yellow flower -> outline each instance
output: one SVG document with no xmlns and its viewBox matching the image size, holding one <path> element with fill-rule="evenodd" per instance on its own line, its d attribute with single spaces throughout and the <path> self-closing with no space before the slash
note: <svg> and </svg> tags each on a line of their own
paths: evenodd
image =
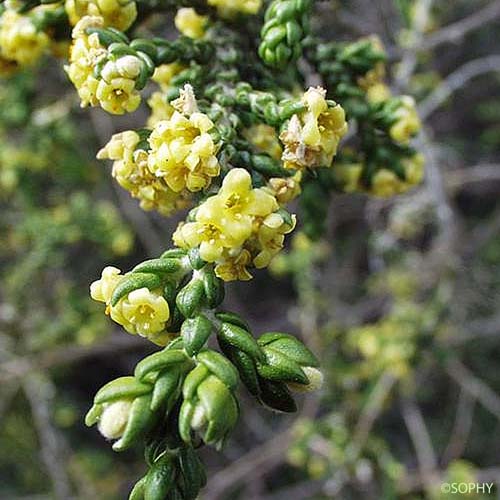
<svg viewBox="0 0 500 500">
<path fill-rule="evenodd" d="M 15 62 L 22 66 L 26 66 L 35 63 L 49 47 L 50 40 L 46 33 L 37 30 L 29 17 L 19 14 L 15 10 L 6 9 L 0 18 L 0 51 L 2 58 Z"/>
<path fill-rule="evenodd" d="M 169 306 L 164 297 L 158 292 L 151 291 L 147 288 L 141 288 L 131 292 L 114 306 L 110 306 L 110 315 L 113 320 L 124 327 L 127 332 L 144 336 L 153 335 L 163 331 L 170 316 Z"/>
<path fill-rule="evenodd" d="M 391 97 L 391 92 L 389 88 L 386 84 L 382 83 L 376 83 L 368 88 L 366 91 L 366 95 L 368 102 L 374 104 L 386 101 Z"/>
<path fill-rule="evenodd" d="M 385 168 L 382 168 L 373 176 L 371 189 L 371 193 L 376 196 L 385 197 L 389 197 L 397 194 L 401 192 L 404 188 L 403 183 L 397 176 L 394 172 Z"/>
<path fill-rule="evenodd" d="M 235 17 L 238 13 L 249 14 L 256 14 L 260 9 L 262 4 L 262 0 L 208 0 L 208 4 L 212 6 L 216 7 L 218 14 L 222 17 L 227 18 L 231 18 Z"/>
<path fill-rule="evenodd" d="M 205 188 L 210 184 L 211 178 L 219 175 L 220 169 L 219 163 L 215 155 L 218 148 L 209 133 L 214 126 L 213 122 L 204 113 L 194 112 L 188 118 L 175 110 L 170 119 L 161 121 L 155 126 L 149 138 L 150 150 L 148 162 L 150 171 L 157 177 L 162 177 L 170 188 L 175 192 L 179 192 L 186 188 L 190 191 L 195 192 Z"/>
<path fill-rule="evenodd" d="M 135 111 L 138 107 L 141 101 L 140 93 L 135 88 L 135 81 L 131 79 L 120 77 L 116 77 L 106 81 L 103 79 L 99 81 L 95 94 L 102 108 L 112 114 L 122 114 Z"/>
<path fill-rule="evenodd" d="M 285 205 L 297 197 L 301 192 L 301 187 L 300 183 L 302 179 L 302 172 L 299 171 L 291 177 L 285 178 L 271 178 L 268 183 L 268 187 L 280 205 Z"/>
<path fill-rule="evenodd" d="M 282 148 L 274 128 L 265 124 L 257 124 L 245 129 L 243 132 L 244 137 L 256 147 L 258 152 L 262 152 L 266 153 L 274 159 L 279 160 L 282 154 Z"/>
<path fill-rule="evenodd" d="M 89 35 L 86 34 L 86 29 L 93 27 L 103 27 L 103 18 L 86 16 L 79 21 L 72 31 L 73 43 L 70 50 L 70 64 L 65 66 L 65 70 L 78 92 L 81 102 L 81 107 L 92 106 L 96 106 L 99 102 L 96 96 L 97 89 L 99 82 L 94 76 L 93 72 L 95 66 L 108 56 L 105 48 L 100 45 L 99 39 L 96 33 Z"/>
<path fill-rule="evenodd" d="M 185 69 L 185 66 L 178 62 L 175 62 L 167 64 L 162 64 L 156 67 L 153 75 L 151 79 L 158 84 L 162 90 L 167 90 L 171 83 L 172 78 L 178 74 Z"/>
<path fill-rule="evenodd" d="M 65 9 L 71 24 L 76 25 L 80 19 L 86 16 L 99 16 L 103 18 L 104 26 L 109 27 L 113 27 L 122 31 L 127 30 L 135 20 L 137 16 L 137 9 L 134 1 L 108 0 L 65 0 Z"/>
<path fill-rule="evenodd" d="M 409 186 L 414 186 L 421 183 L 424 175 L 424 171 L 425 159 L 423 155 L 417 152 L 413 157 L 405 159 L 402 161 L 405 173 L 405 179 Z"/>
<path fill-rule="evenodd" d="M 421 127 L 421 123 L 417 112 L 414 99 L 409 96 L 404 96 L 400 98 L 401 103 L 395 114 L 395 123 L 390 128 L 389 132 L 392 139 L 399 143 L 406 144 L 414 136 L 418 133 Z"/>
<path fill-rule="evenodd" d="M 330 106 L 325 98 L 327 92 L 319 87 L 310 89 L 304 94 L 302 101 L 306 109 L 302 113 L 293 115 L 286 130 L 279 136 L 285 147 L 282 157 L 285 168 L 327 167 L 331 166 L 335 154 L 340 140 L 347 132 L 347 125 L 343 108 L 339 105 Z"/>
<path fill-rule="evenodd" d="M 147 103 L 151 109 L 151 113 L 147 121 L 147 126 L 150 128 L 154 128 L 160 121 L 164 120 L 168 120 L 172 115 L 175 110 L 171 104 L 167 100 L 165 95 L 161 92 L 154 92 L 151 96 Z"/>
<path fill-rule="evenodd" d="M 194 39 L 198 39 L 204 36 L 208 18 L 205 16 L 198 15 L 193 8 L 181 8 L 177 11 L 174 22 L 177 29 L 184 35 Z"/>
<path fill-rule="evenodd" d="M 341 187 L 344 192 L 349 193 L 355 192 L 360 190 L 360 180 L 363 169 L 363 163 L 344 163 L 346 164 L 335 165 L 335 176 L 336 180 L 340 183 Z"/>
<path fill-rule="evenodd" d="M 127 131 L 114 135 L 106 146 L 98 152 L 97 159 L 114 159 L 112 174 L 123 188 L 129 191 L 132 196 L 140 200 L 140 206 L 145 210 L 156 210 L 165 215 L 170 215 L 178 209 L 187 208 L 190 202 L 185 193 L 176 193 L 169 188 L 163 179 L 153 175 L 148 168 L 148 153 L 144 150 L 136 147 L 140 141 L 140 137 L 135 131 Z"/>
<path fill-rule="evenodd" d="M 257 232 L 257 237 L 259 249 L 258 254 L 254 257 L 253 262 L 256 268 L 260 269 L 268 266 L 276 254 L 280 252 L 283 247 L 285 235 L 291 232 L 295 228 L 296 220 L 294 214 L 292 217 L 292 223 L 287 223 L 279 213 L 273 213 L 264 219 Z"/>
<path fill-rule="evenodd" d="M 122 277 L 120 269 L 110 266 L 108 266 L 103 269 L 102 274 L 100 279 L 92 283 L 90 287 L 90 294 L 92 299 L 109 305 L 114 289 Z"/>
<path fill-rule="evenodd" d="M 249 250 L 244 249 L 234 255 L 233 256 L 230 250 L 223 258 L 222 262 L 215 266 L 215 274 L 220 278 L 227 282 L 236 280 L 247 281 L 251 279 L 252 277 L 247 268 L 251 263 L 252 259 Z"/>
</svg>

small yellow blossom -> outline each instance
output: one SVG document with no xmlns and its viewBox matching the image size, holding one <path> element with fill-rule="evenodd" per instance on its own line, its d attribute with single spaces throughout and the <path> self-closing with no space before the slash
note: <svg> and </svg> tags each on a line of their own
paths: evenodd
<svg viewBox="0 0 500 500">
<path fill-rule="evenodd" d="M 178 74 L 187 67 L 178 62 L 174 62 L 167 64 L 162 64 L 156 67 L 153 75 L 151 79 L 158 84 L 162 90 L 167 90 L 170 86 L 172 78 Z"/>
<path fill-rule="evenodd" d="M 264 219 L 257 232 L 257 237 L 259 248 L 258 254 L 254 257 L 253 262 L 256 268 L 260 269 L 268 266 L 272 260 L 281 250 L 284 244 L 285 235 L 291 232 L 295 227 L 296 219 L 294 215 L 292 217 L 292 223 L 287 223 L 279 213 L 273 213 Z"/>
<path fill-rule="evenodd" d="M 230 171 L 224 179 L 222 186 L 217 195 L 211 197 L 199 206 L 196 212 L 195 221 L 185 224 L 181 224 L 174 235 L 174 243 L 183 248 L 199 247 L 201 257 L 208 262 L 220 262 L 226 250 L 239 249 L 252 233 L 255 217 L 265 217 L 278 208 L 275 198 L 261 188 L 252 189 L 250 175 L 246 170 L 238 168 Z"/>
<path fill-rule="evenodd" d="M 274 159 L 279 160 L 282 154 L 282 148 L 275 130 L 273 127 L 265 124 L 257 124 L 245 129 L 243 132 L 244 137 L 256 147 L 258 152 L 262 152 L 266 153 Z"/>
<path fill-rule="evenodd" d="M 411 186 L 413 186 L 421 183 L 424 175 L 424 171 L 425 159 L 423 155 L 418 153 L 413 156 L 402 161 L 405 173 L 405 179 L 407 183 Z"/>
<path fill-rule="evenodd" d="M 372 179 L 371 193 L 376 196 L 385 197 L 390 197 L 395 195 L 401 192 L 403 187 L 403 182 L 398 177 L 395 173 L 390 170 L 385 168 L 382 168 L 376 172 Z"/>
<path fill-rule="evenodd" d="M 276 178 L 271 178 L 268 183 L 268 187 L 280 205 L 285 205 L 297 197 L 301 192 L 302 171 L 299 171 L 291 177 L 283 178 L 280 177 Z"/>
<path fill-rule="evenodd" d="M 174 22 L 178 30 L 185 36 L 195 39 L 198 39 L 204 36 L 208 18 L 208 17 L 197 14 L 193 8 L 180 8 L 177 12 Z"/>
<path fill-rule="evenodd" d="M 415 100 L 409 96 L 404 96 L 400 98 L 401 103 L 395 114 L 395 122 L 391 127 L 389 131 L 391 138 L 398 143 L 406 144 L 414 136 L 418 133 L 421 127 L 421 123 L 416 109 Z"/>
<path fill-rule="evenodd" d="M 101 278 L 90 285 L 90 294 L 92 299 L 104 303 L 108 306 L 110 302 L 114 289 L 122 277 L 120 269 L 110 266 L 108 266 L 103 269 Z"/>
<path fill-rule="evenodd" d="M 92 106 L 96 106 L 99 102 L 96 96 L 96 93 L 99 82 L 95 77 L 93 72 L 96 65 L 106 58 L 107 52 L 105 48 L 100 45 L 99 39 L 97 33 L 86 35 L 86 29 L 93 27 L 103 27 L 103 18 L 86 16 L 79 21 L 73 29 L 72 33 L 73 41 L 70 51 L 70 64 L 64 68 L 70 79 L 77 89 L 81 102 L 81 107 Z"/>
<path fill-rule="evenodd" d="M 160 121 L 164 120 L 168 120 L 172 115 L 175 110 L 171 104 L 167 101 L 165 95 L 161 92 L 153 92 L 147 103 L 151 110 L 151 113 L 147 121 L 147 126 L 150 128 L 154 128 Z"/>
<path fill-rule="evenodd" d="M 311 87 L 304 95 L 302 100 L 306 109 L 302 113 L 293 115 L 289 122 L 287 129 L 279 136 L 285 147 L 282 157 L 285 168 L 327 167 L 331 166 L 335 154 L 340 140 L 347 133 L 347 125 L 343 108 L 337 104 L 331 108 L 325 98 L 327 92 L 320 87 L 316 88 Z"/>
<path fill-rule="evenodd" d="M 382 83 L 376 83 L 368 88 L 366 91 L 366 96 L 369 103 L 376 104 L 388 100 L 391 96 L 391 92 L 389 88 L 386 84 Z"/>
<path fill-rule="evenodd" d="M 254 15 L 260 10 L 262 4 L 262 0 L 208 0 L 208 4 L 216 8 L 219 15 L 224 18 L 234 18 L 238 13 Z"/>
<path fill-rule="evenodd" d="M 163 331 L 170 316 L 169 306 L 166 300 L 159 292 L 151 291 L 147 288 L 141 288 L 131 292 L 114 306 L 110 306 L 110 315 L 113 320 L 124 327 L 127 332 L 144 336 L 153 335 Z"/>
<path fill-rule="evenodd" d="M 113 27 L 122 31 L 127 30 L 135 20 L 137 16 L 137 9 L 135 1 L 125 0 L 65 0 L 65 9 L 72 26 L 76 25 L 84 16 L 99 16 L 103 18 L 104 26 L 109 27 Z"/>
<path fill-rule="evenodd" d="M 14 10 L 6 9 L 0 17 L 0 53 L 3 58 L 14 62 L 22 66 L 26 66 L 36 62 L 48 48 L 50 44 L 50 40 L 47 34 L 38 30 L 29 17 L 18 13 Z"/>
<path fill-rule="evenodd" d="M 104 65 L 99 79 L 94 76 L 94 66 L 107 59 L 107 50 L 100 44 L 97 32 L 87 36 L 86 29 L 92 27 L 101 27 L 105 24 L 101 17 L 86 16 L 80 20 L 74 28 L 72 33 L 73 41 L 70 54 L 70 63 L 65 69 L 70 79 L 75 86 L 79 94 L 82 107 L 99 105 L 107 111 L 113 114 L 121 114 L 134 111 L 139 106 L 141 99 L 139 92 L 134 88 L 143 63 L 138 57 L 131 55 L 126 55 L 114 61 L 107 61 Z"/>
<path fill-rule="evenodd" d="M 335 165 L 334 169 L 335 178 L 340 185 L 343 191 L 347 193 L 352 193 L 360 190 L 360 183 L 361 175 L 363 171 L 363 164 L 358 162 L 356 163 L 347 163 L 343 164 Z"/>
<path fill-rule="evenodd" d="M 251 279 L 252 277 L 247 268 L 251 263 L 252 259 L 249 250 L 244 249 L 233 255 L 231 251 L 227 252 L 223 257 L 222 262 L 215 266 L 215 273 L 218 277 L 227 282 L 236 280 L 247 281 Z"/>
<path fill-rule="evenodd" d="M 210 184 L 212 178 L 218 176 L 220 171 L 220 165 L 215 155 L 218 148 L 209 133 L 214 127 L 213 122 L 204 113 L 196 112 L 187 117 L 175 110 L 170 119 L 158 122 L 154 128 L 149 138 L 150 149 L 148 163 L 149 169 L 155 176 L 164 178 L 167 185 L 175 192 L 179 192 L 186 188 L 190 191 L 195 192 L 205 188 Z"/>
<path fill-rule="evenodd" d="M 176 210 L 189 207 L 190 201 L 185 193 L 176 193 L 169 188 L 163 178 L 158 178 L 151 173 L 148 167 L 148 153 L 143 149 L 137 148 L 141 138 L 135 131 L 126 131 L 114 135 L 106 146 L 98 152 L 97 159 L 114 159 L 112 174 L 123 188 L 129 191 L 132 196 L 140 200 L 140 206 L 145 210 L 156 210 L 165 215 L 170 215 Z"/>
</svg>

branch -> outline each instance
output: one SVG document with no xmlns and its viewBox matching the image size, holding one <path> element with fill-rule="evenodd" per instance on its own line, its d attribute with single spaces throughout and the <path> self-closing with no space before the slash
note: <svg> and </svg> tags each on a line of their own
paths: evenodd
<svg viewBox="0 0 500 500">
<path fill-rule="evenodd" d="M 40 452 L 44 463 L 51 480 L 54 494 L 56 499 L 65 500 L 72 498 L 70 481 L 66 471 L 61 440 L 61 436 L 57 433 L 51 422 L 51 401 L 53 397 L 54 389 L 50 381 L 40 374 L 33 374 L 26 379 L 23 386 L 26 396 L 30 404 L 34 422 L 40 441 Z"/>
<path fill-rule="evenodd" d="M 412 398 L 403 398 L 401 405 L 401 409 L 404 421 L 416 452 L 420 474 L 423 479 L 427 492 L 431 493 L 435 484 L 439 481 L 439 476 L 436 471 L 438 465 L 436 455 L 433 448 L 431 439 L 421 412 Z"/>
<path fill-rule="evenodd" d="M 460 386 L 465 391 L 480 402 L 484 407 L 498 419 L 500 420 L 500 398 L 487 384 L 477 377 L 457 359 L 446 362 L 446 371 Z"/>
<path fill-rule="evenodd" d="M 396 378 L 388 372 L 384 372 L 380 377 L 372 390 L 360 416 L 354 431 L 354 436 L 351 443 L 346 449 L 346 456 L 350 462 L 356 461 L 360 454 L 364 446 L 375 421 L 382 411 L 385 402 L 390 392 L 396 381 Z"/>
<path fill-rule="evenodd" d="M 461 456 L 465 448 L 472 426 L 475 403 L 475 400 L 463 389 L 462 389 L 459 396 L 455 420 L 448 444 L 443 454 L 442 462 L 447 464 Z"/>
<path fill-rule="evenodd" d="M 454 92 L 463 87 L 472 79 L 486 73 L 500 71 L 500 55 L 490 55 L 470 61 L 457 69 L 452 73 L 425 99 L 419 104 L 419 113 L 422 120 L 425 120 L 437 110 Z"/>
<path fill-rule="evenodd" d="M 447 26 L 428 36 L 423 40 L 418 48 L 420 50 L 430 50 L 443 43 L 459 43 L 469 32 L 482 27 L 486 24 L 495 20 L 500 16 L 500 2 L 495 0 L 485 7 L 479 10 L 467 17 L 459 21 Z"/>
<path fill-rule="evenodd" d="M 97 356 L 104 356 L 122 350 L 136 349 L 145 344 L 135 337 L 128 335 L 126 336 L 120 336 L 105 343 L 91 346 L 67 346 L 59 348 L 43 353 L 22 357 L 12 359 L 0 365 L 0 382 L 4 383 L 10 380 L 25 376 L 33 370 L 48 369 L 61 365 L 74 363 L 89 358 Z"/>
<path fill-rule="evenodd" d="M 447 188 L 453 191 L 461 188 L 464 184 L 479 183 L 493 181 L 500 181 L 500 164 L 481 164 L 473 166 L 454 170 L 446 172 L 445 184 Z"/>
</svg>

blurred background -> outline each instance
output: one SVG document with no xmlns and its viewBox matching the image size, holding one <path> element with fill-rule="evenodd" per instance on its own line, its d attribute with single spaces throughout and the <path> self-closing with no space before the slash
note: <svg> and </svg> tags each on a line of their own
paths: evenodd
<svg viewBox="0 0 500 500">
<path fill-rule="evenodd" d="M 377 33 L 389 53 L 391 86 L 400 93 L 415 95 L 425 127 L 417 142 L 427 158 L 425 184 L 404 196 L 385 201 L 360 195 L 335 195 L 331 203 L 325 240 L 312 244 L 299 233 L 289 239 L 286 252 L 276 259 L 270 272 L 257 272 L 251 282 L 228 285 L 227 307 L 246 316 L 257 333 L 279 329 L 299 335 L 320 356 L 327 380 L 321 393 L 302 398 L 298 415 L 276 415 L 258 407 L 244 394 L 241 421 L 224 451 L 203 450 L 209 481 L 202 499 L 445 499 L 497 497 L 500 478 L 500 128 L 500 6 L 499 0 L 353 0 L 318 2 L 314 24 L 325 37 L 343 41 Z M 144 212 L 111 178 L 109 165 L 95 161 L 95 153 L 116 132 L 145 123 L 145 110 L 116 120 L 100 110 L 82 110 L 58 63 L 46 60 L 40 69 L 0 81 L 0 499 L 124 499 L 145 466 L 138 450 L 117 455 L 95 430 L 84 427 L 83 417 L 96 390 L 111 378 L 130 373 L 138 360 L 154 350 L 149 343 L 120 331 L 88 297 L 88 287 L 106 264 L 128 269 L 145 258 L 156 256 L 168 245 L 177 221 Z M 452 493 L 443 484 L 496 483 L 484 492 Z"/>
</svg>

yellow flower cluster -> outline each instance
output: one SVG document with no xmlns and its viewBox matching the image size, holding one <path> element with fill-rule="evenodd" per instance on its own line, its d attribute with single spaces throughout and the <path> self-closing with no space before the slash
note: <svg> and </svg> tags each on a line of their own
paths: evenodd
<svg viewBox="0 0 500 500">
<path fill-rule="evenodd" d="M 75 26 L 84 16 L 98 16 L 103 18 L 103 25 L 107 27 L 113 27 L 122 31 L 127 30 L 135 20 L 137 16 L 137 9 L 134 0 L 65 0 L 65 9 L 72 26 Z"/>
<path fill-rule="evenodd" d="M 154 341 L 160 340 L 160 334 L 164 332 L 170 316 L 169 305 L 158 289 L 153 291 L 146 288 L 135 289 L 118 301 L 117 305 L 111 305 L 112 294 L 122 277 L 120 270 L 109 265 L 103 270 L 101 278 L 91 284 L 90 291 L 91 297 L 95 300 L 106 304 L 106 313 L 117 323 L 123 326 L 127 332 L 147 337 Z"/>
<path fill-rule="evenodd" d="M 94 67 L 107 57 L 107 51 L 100 43 L 97 33 L 87 35 L 85 29 L 95 27 L 99 28 L 103 27 L 103 21 L 101 17 L 93 17 L 87 16 L 77 23 L 72 32 L 73 42 L 70 49 L 70 64 L 65 66 L 65 70 L 78 92 L 81 102 L 81 107 L 98 105 L 98 101 L 96 93 L 99 82 L 93 73 Z"/>
<path fill-rule="evenodd" d="M 401 162 L 404 172 L 404 181 L 390 169 L 383 167 L 377 169 L 371 180 L 371 186 L 367 189 L 362 183 L 361 177 L 363 172 L 364 167 L 363 163 L 347 163 L 339 165 L 335 167 L 335 177 L 340 184 L 343 191 L 348 193 L 364 191 L 376 196 L 383 197 L 389 197 L 406 192 L 417 185 L 422 181 L 424 174 L 424 165 L 425 161 L 424 156 L 418 153 L 411 157 L 402 159 Z"/>
<path fill-rule="evenodd" d="M 194 39 L 198 39 L 204 36 L 208 20 L 207 16 L 202 16 L 196 13 L 196 11 L 192 8 L 180 8 L 177 12 L 174 20 L 176 28 L 184 35 Z"/>
<path fill-rule="evenodd" d="M 97 159 L 114 159 L 112 174 L 123 188 L 130 192 L 133 197 L 139 199 L 141 208 L 145 210 L 156 210 L 164 215 L 171 215 L 174 211 L 189 206 L 189 201 L 184 193 L 180 194 L 173 191 L 168 187 L 163 178 L 154 176 L 148 168 L 148 154 L 146 150 L 139 148 L 140 137 L 135 131 L 127 131 L 114 135 L 106 146 L 98 152 Z"/>
<path fill-rule="evenodd" d="M 162 90 L 166 90 L 170 87 L 171 79 L 185 69 L 185 66 L 178 62 L 174 62 L 167 64 L 162 64 L 156 67 L 153 75 L 151 79 L 158 84 Z"/>
<path fill-rule="evenodd" d="M 275 130 L 273 127 L 265 124 L 256 124 L 244 130 L 242 135 L 253 145 L 254 145 L 258 152 L 266 153 L 274 159 L 279 160 L 282 154 L 282 148 Z"/>
<path fill-rule="evenodd" d="M 260 9 L 262 4 L 262 0 L 208 0 L 208 4 L 215 7 L 219 15 L 224 18 L 232 18 L 238 15 L 239 13 L 252 15 L 257 13 Z"/>
<path fill-rule="evenodd" d="M 143 64 L 138 57 L 131 55 L 125 55 L 114 61 L 106 61 L 98 79 L 94 74 L 94 67 L 107 59 L 107 51 L 100 43 L 97 33 L 87 35 L 86 30 L 92 27 L 104 27 L 103 17 L 86 16 L 80 20 L 74 28 L 72 33 L 73 41 L 70 51 L 70 64 L 65 69 L 70 79 L 75 86 L 80 97 L 82 107 L 99 105 L 107 111 L 113 114 L 121 114 L 134 111 L 139 105 L 141 100 L 140 93 L 136 90 L 135 85 Z"/>
<path fill-rule="evenodd" d="M 214 123 L 204 114 L 194 110 L 188 117 L 175 110 L 169 119 L 158 122 L 155 126 L 149 138 L 150 150 L 148 160 L 149 169 L 156 176 L 164 179 L 167 185 L 175 192 L 180 192 L 186 189 L 192 192 L 196 192 L 205 188 L 210 184 L 212 178 L 218 176 L 220 171 L 220 166 L 216 156 L 218 146 L 212 138 L 209 132 L 214 128 Z"/>
<path fill-rule="evenodd" d="M 403 144 L 407 144 L 413 136 L 414 136 L 420 131 L 421 123 L 416 108 L 415 100 L 409 96 L 402 96 L 400 99 L 400 105 L 395 113 L 396 122 L 390 127 L 389 133 L 392 139 L 396 142 Z"/>
<path fill-rule="evenodd" d="M 29 17 L 18 13 L 10 9 L 6 9 L 0 17 L 0 59 L 5 62 L 0 64 L 4 68 L 8 70 L 16 65 L 25 66 L 35 63 L 43 54 L 48 48 L 50 44 L 50 39 L 46 33 L 38 30 Z"/>
<path fill-rule="evenodd" d="M 285 205 L 301 194 L 301 188 L 302 172 L 298 171 L 291 177 L 284 178 L 282 177 L 273 178 L 269 179 L 267 186 L 280 205 Z"/>
<path fill-rule="evenodd" d="M 373 195 L 383 197 L 389 197 L 406 192 L 413 187 L 417 185 L 422 181 L 424 173 L 424 165 L 425 161 L 423 155 L 416 153 L 413 157 L 402 160 L 405 176 L 405 181 L 401 180 L 394 172 L 386 168 L 382 168 L 376 172 L 372 179 L 372 185 L 370 191 Z"/>
<path fill-rule="evenodd" d="M 343 108 L 339 105 L 330 107 L 325 98 L 327 92 L 320 87 L 314 88 L 310 87 L 301 100 L 306 108 L 302 113 L 293 115 L 285 131 L 279 136 L 285 148 L 281 158 L 286 168 L 300 169 L 310 167 L 330 167 L 337 150 L 338 144 L 347 131 L 347 124 Z"/>
<path fill-rule="evenodd" d="M 362 360 L 359 364 L 359 373 L 362 378 L 371 378 L 383 372 L 388 371 L 398 378 L 403 378 L 410 373 L 412 360 L 416 352 L 416 344 L 420 331 L 420 323 L 421 311 L 419 307 L 409 302 L 402 302 L 395 305 L 391 314 L 377 323 L 363 326 L 350 330 L 348 334 L 347 345 L 361 354 Z"/>
<path fill-rule="evenodd" d="M 264 188 L 252 188 L 250 173 L 243 169 L 237 167 L 227 174 L 217 195 L 210 197 L 198 207 L 194 221 L 180 224 L 173 237 L 175 244 L 182 248 L 192 248 L 199 247 L 200 255 L 203 260 L 216 263 L 215 273 L 226 282 L 237 279 L 246 280 L 252 278 L 246 267 L 252 265 L 258 268 L 266 267 L 283 246 L 284 236 L 294 228 L 294 218 L 287 222 L 278 209 L 278 204 L 274 196 Z"/>
<path fill-rule="evenodd" d="M 147 128 L 154 128 L 160 121 L 167 120 L 170 118 L 175 110 L 172 105 L 168 101 L 164 93 L 160 91 L 157 91 L 152 93 L 151 97 L 148 99 L 147 103 L 151 111 L 149 116 L 147 120 Z"/>
</svg>

